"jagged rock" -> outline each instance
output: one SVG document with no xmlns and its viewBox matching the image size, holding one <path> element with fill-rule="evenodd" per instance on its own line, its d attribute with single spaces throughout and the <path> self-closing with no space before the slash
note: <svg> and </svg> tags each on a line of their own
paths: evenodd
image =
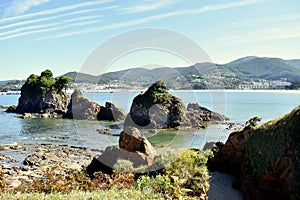
<svg viewBox="0 0 300 200">
<path fill-rule="evenodd" d="M 206 108 L 201 106 L 197 103 L 189 103 L 187 107 L 187 109 L 189 113 L 190 118 L 193 119 L 193 126 L 201 126 L 202 122 L 208 122 L 212 123 L 221 122 L 228 120 L 229 120 L 227 117 L 216 112 L 214 112 Z"/>
<path fill-rule="evenodd" d="M 119 140 L 119 148 L 123 149 L 130 152 L 135 152 L 137 151 L 148 154 L 149 155 L 155 155 L 156 153 L 152 146 L 147 139 L 143 136 L 141 134 L 137 128 L 133 127 L 125 127 L 123 131 L 121 132 Z"/>
<path fill-rule="evenodd" d="M 117 121 L 124 120 L 125 116 L 125 114 L 123 110 L 117 107 L 112 103 L 107 101 L 105 107 L 91 101 L 82 95 L 82 94 L 79 90 L 75 90 L 71 96 L 71 100 L 68 106 L 68 110 L 66 114 L 62 116 L 65 118 L 75 119 L 86 120 L 84 119 L 91 120 L 102 120 Z"/>
<path fill-rule="evenodd" d="M 300 130 L 300 107 L 296 107 L 292 112 L 281 118 L 270 121 L 257 127 L 247 126 L 242 131 L 233 132 L 229 137 L 225 144 L 217 143 L 215 149 L 213 147 L 214 157 L 209 159 L 207 164 L 210 170 L 217 170 L 235 175 L 233 186 L 241 190 L 244 194 L 244 199 L 300 199 L 300 194 L 299 190 L 300 186 Z"/>
<path fill-rule="evenodd" d="M 125 126 L 133 126 L 137 127 L 150 129 L 163 128 L 175 128 L 179 126 L 183 126 L 190 125 L 189 119 L 187 115 L 186 109 L 181 99 L 178 98 L 168 93 L 165 82 L 158 81 L 148 88 L 148 89 L 144 94 L 140 94 L 134 98 L 130 111 L 126 118 L 125 122 Z"/>
<path fill-rule="evenodd" d="M 97 118 L 98 120 L 102 120 L 119 121 L 124 120 L 126 116 L 125 112 L 121 109 L 116 107 L 113 103 L 109 102 L 106 102 L 105 104 L 105 108 L 104 106 L 101 106 L 100 112 L 98 113 Z"/>
<path fill-rule="evenodd" d="M 7 113 L 16 113 L 16 108 L 18 107 L 14 106 L 9 106 L 6 110 Z"/>
<path fill-rule="evenodd" d="M 167 91 L 166 85 L 163 81 L 158 81 L 152 85 L 144 94 L 140 94 L 134 98 L 130 111 L 126 118 L 125 122 L 125 126 L 134 126 L 139 128 L 148 129 L 172 128 L 183 127 L 188 127 L 205 128 L 208 122 L 219 122 L 229 119 L 224 116 L 200 106 L 199 104 L 189 104 L 188 108 L 187 110 L 182 100 L 172 95 Z"/>
<path fill-rule="evenodd" d="M 35 96 L 33 96 L 27 93 L 31 92 L 26 90 L 27 91 L 22 90 L 18 105 L 13 113 L 14 112 L 23 114 L 24 113 L 64 113 L 67 111 L 67 107 L 69 103 L 70 99 L 69 95 L 63 92 L 48 92 L 44 96 L 42 92 L 38 93 L 37 92 Z M 8 109 L 7 112 L 9 112 Z"/>
<path fill-rule="evenodd" d="M 86 119 L 91 120 L 95 120 L 97 119 L 97 115 L 101 109 L 99 104 L 96 103 L 91 101 L 83 96 L 81 92 L 75 90 L 71 96 L 71 100 L 68 106 L 68 108 L 67 113 L 63 116 L 64 118 L 77 119 L 83 120 Z"/>
<path fill-rule="evenodd" d="M 146 138 L 142 136 L 138 129 L 131 127 L 125 127 L 120 136 L 119 141 L 119 147 L 114 146 L 110 146 L 106 148 L 102 154 L 98 156 L 95 156 L 93 160 L 86 170 L 88 174 L 93 175 L 94 172 L 102 171 L 103 173 L 112 174 L 113 170 L 113 166 L 120 160 L 127 160 L 132 162 L 134 169 L 143 165 L 151 165 L 156 152 L 149 142 Z"/>
</svg>

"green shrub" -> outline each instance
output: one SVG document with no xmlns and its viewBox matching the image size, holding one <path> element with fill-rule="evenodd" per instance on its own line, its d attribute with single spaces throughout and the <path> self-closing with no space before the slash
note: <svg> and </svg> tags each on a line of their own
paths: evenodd
<svg viewBox="0 0 300 200">
<path fill-rule="evenodd" d="M 174 184 L 174 189 L 180 189 L 176 191 L 180 194 L 177 195 L 183 195 L 190 194 L 195 195 L 199 191 L 205 193 L 209 190 L 209 185 L 208 181 L 210 177 L 206 165 L 208 157 L 212 154 L 211 151 L 198 151 L 198 152 L 191 150 L 187 150 L 174 162 L 167 166 L 165 170 L 166 175 L 173 178 Z"/>
<path fill-rule="evenodd" d="M 55 79 L 53 78 L 53 74 L 50 70 L 46 70 L 42 72 L 40 76 L 35 75 L 33 74 L 28 77 L 26 82 L 25 83 L 22 87 L 22 94 L 29 94 L 33 97 L 39 97 L 44 95 L 49 92 L 53 91 L 57 92 L 61 92 L 63 88 L 67 88 L 72 79 L 70 77 L 64 76 Z"/>
<path fill-rule="evenodd" d="M 118 160 L 114 166 L 113 167 L 115 173 L 126 172 L 134 172 L 134 170 L 133 163 L 131 161 L 127 160 Z"/>
<path fill-rule="evenodd" d="M 136 188 L 143 191 L 144 190 L 152 190 L 156 193 L 164 194 L 166 195 L 171 193 L 171 179 L 168 177 L 164 175 L 157 175 L 156 177 L 144 176 L 139 177 L 135 184 L 135 188 Z"/>
</svg>

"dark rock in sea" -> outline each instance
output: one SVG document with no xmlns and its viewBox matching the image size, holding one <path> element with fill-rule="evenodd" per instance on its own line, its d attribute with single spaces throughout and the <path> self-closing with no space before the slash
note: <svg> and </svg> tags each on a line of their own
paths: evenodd
<svg viewBox="0 0 300 200">
<path fill-rule="evenodd" d="M 67 105 L 69 104 L 70 100 L 70 99 L 69 95 L 63 92 L 58 92 L 60 93 L 53 91 L 49 92 L 44 95 L 43 92 L 39 92 L 31 93 L 32 91 L 28 90 L 24 90 L 22 86 L 21 93 L 21 97 L 19 98 L 19 102 L 14 112 L 22 114 L 25 113 L 65 113 L 67 110 Z"/>
<path fill-rule="evenodd" d="M 105 104 L 105 108 L 104 106 L 101 106 L 100 112 L 98 113 L 97 118 L 99 120 L 119 121 L 124 120 L 126 116 L 125 112 L 121 109 L 116 107 L 113 103 L 110 102 L 106 102 Z"/>
<path fill-rule="evenodd" d="M 81 92 L 79 90 L 75 90 L 71 96 L 71 100 L 68 106 L 68 109 L 66 113 L 63 117 L 66 118 L 84 120 L 86 119 L 91 120 L 96 120 L 97 118 L 97 114 L 99 113 L 100 109 L 100 105 L 96 103 L 91 101 L 83 96 Z"/>
<path fill-rule="evenodd" d="M 105 128 L 101 129 L 96 129 L 97 132 L 101 134 L 108 135 L 112 135 L 112 134 L 109 128 Z"/>
<path fill-rule="evenodd" d="M 137 128 L 131 127 L 126 127 L 121 134 L 119 140 L 119 147 L 114 146 L 110 146 L 106 148 L 102 154 L 94 157 L 92 161 L 86 170 L 88 174 L 92 176 L 96 172 L 100 171 L 108 174 L 112 174 L 113 168 L 117 162 L 121 160 L 125 160 L 131 162 L 133 167 L 136 168 L 141 166 L 146 165 L 150 166 L 156 153 L 156 152 L 147 139 L 141 135 Z"/>
<path fill-rule="evenodd" d="M 79 90 L 75 90 L 71 96 L 71 100 L 68 106 L 68 110 L 67 113 L 62 117 L 66 118 L 84 120 L 102 120 L 117 121 L 124 120 L 125 118 L 125 114 L 123 110 L 115 106 L 113 103 L 107 102 L 106 103 L 105 107 L 91 101 L 82 95 L 82 94 Z"/>
<path fill-rule="evenodd" d="M 216 147 L 213 147 L 214 157 L 209 159 L 207 164 L 210 170 L 217 170 L 235 175 L 233 186 L 241 190 L 244 194 L 244 199 L 300 199 L 300 134 L 300 107 L 298 107 L 290 113 L 281 118 L 273 120 L 259 126 L 247 126 L 242 130 L 231 133 L 225 144 L 221 143 L 216 143 Z"/>
<path fill-rule="evenodd" d="M 16 113 L 16 110 L 17 106 L 9 106 L 6 110 L 7 113 Z"/>
<path fill-rule="evenodd" d="M 170 94 L 167 90 L 166 84 L 162 81 L 158 81 L 148 88 L 148 89 L 144 94 L 140 94 L 134 98 L 130 111 L 126 118 L 124 126 L 133 126 L 137 127 L 150 129 L 163 128 L 175 128 L 179 126 L 186 126 L 191 124 L 187 115 L 186 109 L 181 99 L 178 98 Z"/>
<path fill-rule="evenodd" d="M 206 108 L 201 106 L 197 103 L 189 103 L 187 107 L 189 118 L 191 119 L 193 126 L 197 127 L 201 127 L 201 125 L 204 125 L 210 123 L 216 123 L 223 122 L 230 119 L 227 118 L 227 117 L 216 112 L 214 112 Z"/>
<path fill-rule="evenodd" d="M 140 94 L 134 98 L 130 111 L 126 118 L 124 126 L 133 126 L 144 129 L 157 129 L 166 128 L 189 127 L 206 127 L 207 123 L 213 121 L 223 121 L 227 119 L 225 116 L 219 114 L 202 107 L 198 104 L 189 104 L 188 108 L 187 110 L 182 100 L 170 94 L 167 90 L 166 84 L 162 81 L 158 81 L 148 88 L 148 90 L 144 94 Z"/>
</svg>

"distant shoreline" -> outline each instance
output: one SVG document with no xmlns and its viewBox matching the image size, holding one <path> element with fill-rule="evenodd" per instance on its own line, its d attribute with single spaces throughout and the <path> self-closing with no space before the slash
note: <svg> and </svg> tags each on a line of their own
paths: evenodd
<svg viewBox="0 0 300 200">
<path fill-rule="evenodd" d="M 300 89 L 298 90 L 294 90 L 274 89 L 243 89 L 245 90 L 237 89 L 216 89 L 192 90 L 175 90 L 171 89 L 168 91 L 173 92 L 171 91 L 178 92 L 226 92 L 233 92 L 240 93 L 244 92 L 263 93 L 276 93 L 295 94 L 300 94 Z M 146 91 L 146 89 L 114 89 L 112 90 L 92 91 L 84 91 L 83 89 L 83 93 L 109 93 L 128 92 L 141 92 L 141 93 Z M 0 92 L 0 95 L 20 95 L 17 93 L 11 93 L 7 94 L 4 92 Z M 72 93 L 67 93 L 70 94 Z"/>
</svg>

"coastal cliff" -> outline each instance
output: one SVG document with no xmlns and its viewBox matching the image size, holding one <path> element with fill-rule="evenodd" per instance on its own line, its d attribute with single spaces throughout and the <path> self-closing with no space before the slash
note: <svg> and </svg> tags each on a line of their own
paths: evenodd
<svg viewBox="0 0 300 200">
<path fill-rule="evenodd" d="M 273 120 L 259 126 L 254 126 L 248 125 L 243 130 L 231 133 L 225 144 L 219 142 L 213 149 L 214 157 L 208 160 L 208 166 L 210 170 L 215 170 L 227 173 L 233 174 L 235 177 L 233 181 L 233 186 L 242 191 L 244 195 L 244 199 L 300 199 L 300 193 L 299 191 L 300 185 L 300 105 L 288 114 L 278 119 Z"/>
</svg>

